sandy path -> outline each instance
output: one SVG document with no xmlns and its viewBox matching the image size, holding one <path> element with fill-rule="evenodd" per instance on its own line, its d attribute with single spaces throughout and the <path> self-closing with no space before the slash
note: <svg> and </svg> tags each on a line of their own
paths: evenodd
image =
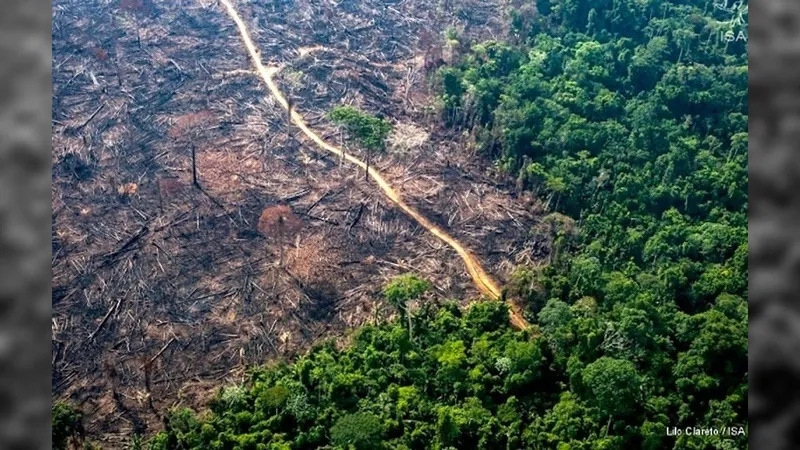
<svg viewBox="0 0 800 450">
<path fill-rule="evenodd" d="M 293 108 L 291 112 L 291 118 L 302 132 L 320 147 L 341 157 L 361 168 L 368 171 L 369 176 L 373 179 L 384 193 L 388 197 L 407 214 L 430 232 L 454 249 L 463 259 L 476 287 L 484 294 L 494 299 L 501 299 L 501 291 L 496 282 L 483 268 L 479 260 L 453 237 L 433 223 L 411 206 L 405 203 L 398 192 L 372 167 L 368 169 L 366 163 L 350 154 L 343 154 L 342 150 L 327 143 L 307 126 L 302 116 Z M 258 72 L 272 94 L 285 110 L 289 108 L 288 102 L 274 81 L 274 75 L 281 69 L 276 67 L 267 68 L 262 63 L 259 50 L 252 41 L 246 25 L 229 0 L 221 0 L 227 11 L 236 24 L 250 57 Z M 518 306 L 511 302 L 511 324 L 517 328 L 523 329 L 529 326 L 527 322 L 523 317 Z"/>
</svg>

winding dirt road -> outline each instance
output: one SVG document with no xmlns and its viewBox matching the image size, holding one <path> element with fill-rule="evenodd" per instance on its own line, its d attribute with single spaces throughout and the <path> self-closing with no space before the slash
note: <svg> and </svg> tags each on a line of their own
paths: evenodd
<svg viewBox="0 0 800 450">
<path fill-rule="evenodd" d="M 388 197 L 408 215 L 430 232 L 454 249 L 463 259 L 476 287 L 484 294 L 494 299 L 501 299 L 501 291 L 496 282 L 485 271 L 476 257 L 455 239 L 424 216 L 411 206 L 404 202 L 399 193 L 372 167 L 368 169 L 366 163 L 348 153 L 343 155 L 342 150 L 327 143 L 307 126 L 302 116 L 293 108 L 291 112 L 291 118 L 302 132 L 320 147 L 341 157 L 361 168 L 368 171 L 369 176 L 373 179 L 384 193 Z M 274 81 L 274 76 L 281 69 L 277 67 L 268 68 L 263 65 L 259 51 L 251 39 L 247 26 L 229 0 L 220 0 L 236 24 L 249 55 L 259 74 L 272 94 L 285 110 L 289 108 L 288 102 Z M 522 329 L 528 328 L 529 324 L 523 317 L 518 306 L 510 302 L 510 322 L 515 328 Z"/>
</svg>

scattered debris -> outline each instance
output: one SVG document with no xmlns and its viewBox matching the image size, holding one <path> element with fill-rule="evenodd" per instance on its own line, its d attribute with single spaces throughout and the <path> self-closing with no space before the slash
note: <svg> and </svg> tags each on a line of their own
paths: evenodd
<svg viewBox="0 0 800 450">
<path fill-rule="evenodd" d="M 132 196 L 136 195 L 138 187 L 136 183 L 126 183 L 118 187 L 118 194 L 121 196 Z"/>
<path fill-rule="evenodd" d="M 243 364 L 257 364 L 277 358 L 289 358 L 321 337 L 341 336 L 361 324 L 390 317 L 394 310 L 378 301 L 385 280 L 411 269 L 433 282 L 446 298 L 466 298 L 476 292 L 459 256 L 421 230 L 354 169 L 304 143 L 254 75 L 235 29 L 217 2 L 193 0 L 176 2 L 55 0 L 53 11 L 53 328 L 54 332 L 53 395 L 71 398 L 92 413 L 86 426 L 90 436 L 103 436 L 103 448 L 122 448 L 134 428 L 148 434 L 162 427 L 156 413 L 180 402 L 200 408 L 222 380 L 240 376 Z M 465 150 L 464 139 L 424 122 L 430 91 L 420 56 L 439 41 L 421 39 L 421 30 L 444 29 L 457 22 L 472 39 L 490 38 L 500 19 L 501 2 L 464 1 L 464 11 L 441 12 L 420 0 L 390 4 L 377 0 L 329 2 L 297 1 L 291 7 L 285 2 L 241 3 L 266 61 L 286 67 L 278 82 L 292 93 L 293 105 L 326 140 L 339 139 L 325 115 L 334 105 L 353 104 L 399 123 L 389 151 L 372 161 L 411 204 L 474 250 L 500 280 L 508 276 L 518 255 L 544 260 L 547 250 L 534 245 L 529 229 L 538 210 L 511 200 L 511 185 L 494 177 Z M 280 247 L 257 231 L 263 210 L 283 204 L 303 223 Z M 192 148 L 201 189 L 192 189 Z M 274 266 L 282 247 L 285 251 L 283 268 Z M 116 378 L 109 378 L 105 366 L 112 366 Z"/>
</svg>

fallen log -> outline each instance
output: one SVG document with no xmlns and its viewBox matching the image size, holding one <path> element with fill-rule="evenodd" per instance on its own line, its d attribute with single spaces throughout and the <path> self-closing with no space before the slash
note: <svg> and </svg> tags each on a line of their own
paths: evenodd
<svg viewBox="0 0 800 450">
<path fill-rule="evenodd" d="M 100 323 L 94 331 L 89 335 L 88 339 L 91 341 L 95 338 L 97 334 L 101 331 L 103 327 L 107 322 L 111 315 L 114 313 L 121 303 L 122 299 L 119 299 L 108 311 Z"/>
<path fill-rule="evenodd" d="M 145 369 L 146 367 L 150 367 L 167 349 L 176 339 L 173 336 L 159 351 L 159 352 L 148 361 L 139 368 L 141 369 Z"/>
</svg>

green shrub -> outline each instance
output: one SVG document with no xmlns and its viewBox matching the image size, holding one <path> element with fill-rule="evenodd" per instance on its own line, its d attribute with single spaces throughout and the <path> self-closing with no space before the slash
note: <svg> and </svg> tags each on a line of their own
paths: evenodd
<svg viewBox="0 0 800 450">
<path fill-rule="evenodd" d="M 328 115 L 331 120 L 336 123 L 345 127 L 351 139 L 369 151 L 380 151 L 385 149 L 385 141 L 392 128 L 391 124 L 385 120 L 363 112 L 352 106 L 338 106 L 331 110 Z"/>
<path fill-rule="evenodd" d="M 82 440 L 84 433 L 82 422 L 83 414 L 71 404 L 61 401 L 56 401 L 52 407 L 52 429 L 53 449 L 58 450 L 66 450 L 71 442 L 76 443 Z"/>
</svg>

